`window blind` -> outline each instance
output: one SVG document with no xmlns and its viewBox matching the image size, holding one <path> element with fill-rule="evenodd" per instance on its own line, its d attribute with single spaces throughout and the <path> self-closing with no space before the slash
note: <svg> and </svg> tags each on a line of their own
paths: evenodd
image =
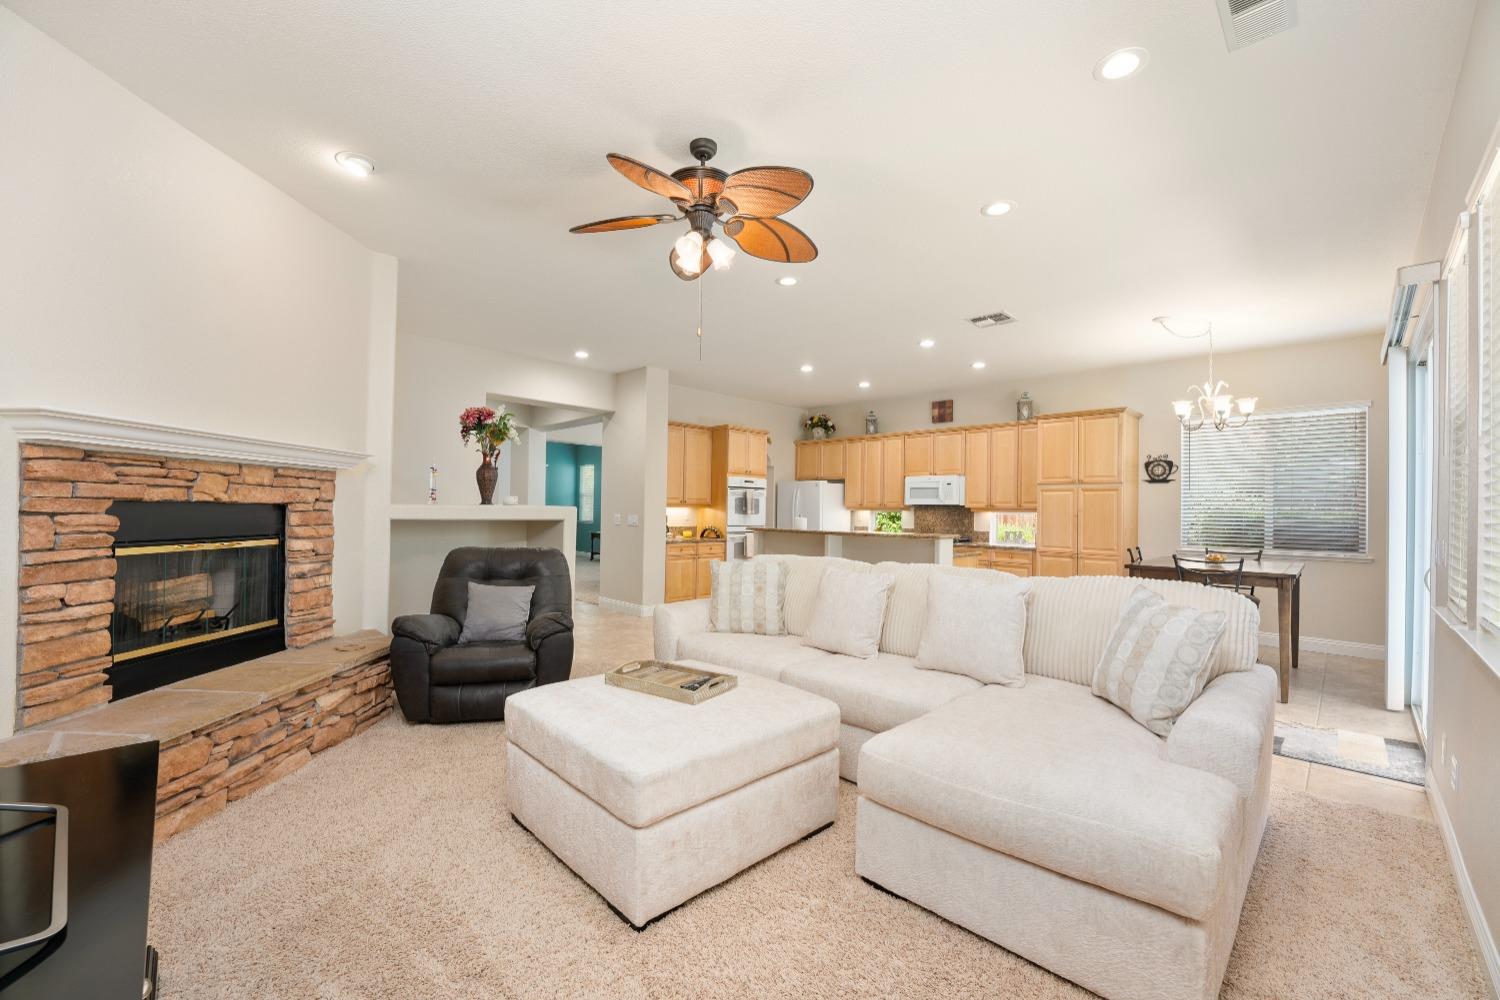
<svg viewBox="0 0 1500 1000">
<path fill-rule="evenodd" d="M 1480 226 L 1477 277 L 1480 325 L 1480 430 L 1481 452 L 1480 513 L 1480 620 L 1491 629 L 1500 629 L 1500 412 L 1500 314 L 1500 279 L 1497 275 L 1496 255 L 1500 250 L 1500 237 L 1497 233 L 1496 203 L 1500 190 L 1500 165 L 1491 172 L 1480 198 L 1478 217 Z"/>
<path fill-rule="evenodd" d="M 1468 588 L 1470 560 L 1466 540 L 1469 517 L 1469 450 L 1470 422 L 1468 390 L 1468 343 L 1469 277 L 1467 241 L 1463 239 L 1446 278 L 1447 331 L 1445 341 L 1448 416 L 1446 449 L 1447 457 L 1448 511 L 1446 548 L 1448 605 L 1459 621 L 1468 622 Z"/>
<path fill-rule="evenodd" d="M 1364 556 L 1367 552 L 1368 520 L 1368 404 L 1259 412 L 1244 427 L 1182 433 L 1181 540 L 1184 547 L 1220 546 L 1257 548 L 1285 553 Z"/>
<path fill-rule="evenodd" d="M 595 519 L 595 485 L 596 467 L 592 464 L 587 464 L 580 467 L 579 474 L 579 492 L 578 519 L 580 523 L 593 523 Z"/>
</svg>

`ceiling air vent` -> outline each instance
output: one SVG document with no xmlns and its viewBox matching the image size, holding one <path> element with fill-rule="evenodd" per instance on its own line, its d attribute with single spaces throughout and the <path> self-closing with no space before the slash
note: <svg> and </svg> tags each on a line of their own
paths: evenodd
<svg viewBox="0 0 1500 1000">
<path fill-rule="evenodd" d="M 1296 0 L 1216 0 L 1228 50 L 1232 52 L 1263 40 L 1295 26 L 1297 18 Z"/>
<path fill-rule="evenodd" d="M 972 317 L 968 321 L 977 328 L 986 328 L 1014 322 L 1014 317 L 1004 312 L 997 312 L 993 313 Z"/>
</svg>

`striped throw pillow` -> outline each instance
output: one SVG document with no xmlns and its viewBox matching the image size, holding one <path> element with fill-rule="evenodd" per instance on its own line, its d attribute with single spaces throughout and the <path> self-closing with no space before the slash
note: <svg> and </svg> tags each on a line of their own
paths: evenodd
<svg viewBox="0 0 1500 1000">
<path fill-rule="evenodd" d="M 709 608 L 710 629 L 717 632 L 749 633 L 777 636 L 785 634 L 784 607 L 784 566 L 774 559 L 725 560 L 713 563 L 712 591 Z"/>
<path fill-rule="evenodd" d="M 1164 737 L 1169 734 L 1178 716 L 1196 699 L 1207 682 L 1214 653 L 1225 633 L 1228 616 L 1223 610 L 1209 611 L 1167 604 L 1162 595 L 1138 586 L 1124 603 L 1113 633 L 1094 672 L 1091 691 L 1113 703 L 1150 731 Z"/>
</svg>

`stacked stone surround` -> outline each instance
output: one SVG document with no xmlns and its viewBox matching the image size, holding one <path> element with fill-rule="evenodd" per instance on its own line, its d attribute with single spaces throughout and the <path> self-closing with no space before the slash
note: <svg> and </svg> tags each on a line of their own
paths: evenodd
<svg viewBox="0 0 1500 1000">
<path fill-rule="evenodd" d="M 115 500 L 277 504 L 287 507 L 285 626 L 288 647 L 301 647 L 333 636 L 332 583 L 334 471 L 197 460 L 31 444 L 21 448 L 18 729 L 34 726 L 107 702 L 111 694 L 105 669 L 111 664 L 109 627 L 115 589 L 114 534 L 120 522 L 107 511 Z"/>
<path fill-rule="evenodd" d="M 355 665 L 284 696 L 247 709 L 164 743 L 159 761 L 155 837 L 158 844 L 223 810 L 226 806 L 300 769 L 319 753 L 368 728 L 391 711 L 394 703 L 387 648 L 376 662 Z"/>
</svg>

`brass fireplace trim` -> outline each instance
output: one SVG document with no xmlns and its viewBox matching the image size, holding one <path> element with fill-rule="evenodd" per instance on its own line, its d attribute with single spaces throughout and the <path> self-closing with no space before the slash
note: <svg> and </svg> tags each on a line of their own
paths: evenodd
<svg viewBox="0 0 1500 1000">
<path fill-rule="evenodd" d="M 118 663 L 174 649 L 219 639 L 279 625 L 281 620 L 278 618 L 206 634 L 202 634 L 113 655 L 113 662 Z"/>
<path fill-rule="evenodd" d="M 125 557 L 142 555 L 261 547 L 278 547 L 281 543 L 280 539 L 274 538 L 253 539 L 211 542 L 178 543 L 115 547 L 115 557 Z"/>
</svg>

